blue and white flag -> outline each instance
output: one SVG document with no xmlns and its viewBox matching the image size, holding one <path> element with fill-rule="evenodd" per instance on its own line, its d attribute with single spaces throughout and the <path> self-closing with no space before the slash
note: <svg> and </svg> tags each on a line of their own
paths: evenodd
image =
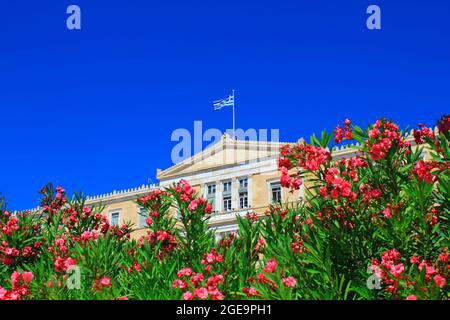
<svg viewBox="0 0 450 320">
<path fill-rule="evenodd" d="M 214 109 L 215 111 L 227 106 L 234 106 L 234 95 L 230 95 L 228 98 L 219 100 L 213 102 Z"/>
</svg>

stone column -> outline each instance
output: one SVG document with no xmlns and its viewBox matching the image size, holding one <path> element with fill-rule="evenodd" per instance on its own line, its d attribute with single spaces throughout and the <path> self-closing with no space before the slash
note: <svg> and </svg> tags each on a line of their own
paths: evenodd
<svg viewBox="0 0 450 320">
<path fill-rule="evenodd" d="M 253 208 L 253 183 L 252 179 L 253 175 L 248 175 L 248 185 L 247 190 L 248 200 L 248 204 L 249 208 Z"/>
<path fill-rule="evenodd" d="M 231 181 L 231 186 L 232 190 L 231 193 L 232 205 L 232 209 L 237 210 L 239 209 L 239 196 L 238 192 L 239 188 L 239 182 L 237 178 L 235 176 Z"/>
<path fill-rule="evenodd" d="M 215 205 L 215 210 L 220 213 L 221 212 L 223 211 L 222 203 L 223 201 L 222 196 L 223 186 L 221 182 L 222 181 L 216 181 L 215 184 L 216 184 Z"/>
</svg>

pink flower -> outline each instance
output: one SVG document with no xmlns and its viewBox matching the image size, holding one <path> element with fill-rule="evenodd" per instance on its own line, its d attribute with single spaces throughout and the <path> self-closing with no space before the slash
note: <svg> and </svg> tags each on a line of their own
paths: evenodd
<svg viewBox="0 0 450 320">
<path fill-rule="evenodd" d="M 15 286 L 19 284 L 21 274 L 18 272 L 16 271 L 12 273 L 11 277 L 11 281 L 14 287 Z"/>
<path fill-rule="evenodd" d="M 410 295 L 405 299 L 408 300 L 417 300 L 417 297 L 414 295 Z"/>
<path fill-rule="evenodd" d="M 439 255 L 439 260 L 442 262 L 447 262 L 449 259 L 450 255 L 447 253 L 443 253 Z"/>
<path fill-rule="evenodd" d="M 393 217 L 392 216 L 391 210 L 388 206 L 388 208 L 385 208 L 383 212 L 385 217 L 385 218 L 389 219 Z"/>
<path fill-rule="evenodd" d="M 188 291 L 188 292 L 183 293 L 183 300 L 193 300 L 193 296 L 194 297 L 192 293 Z"/>
<path fill-rule="evenodd" d="M 213 263 L 215 260 L 215 254 L 213 253 L 208 253 L 206 256 L 206 261 L 209 263 Z"/>
<path fill-rule="evenodd" d="M 268 262 L 265 269 L 264 270 L 264 271 L 269 272 L 275 272 L 277 267 L 277 264 L 274 258 L 270 258 Z"/>
<path fill-rule="evenodd" d="M 417 256 L 413 256 L 412 258 L 411 256 L 410 262 L 413 264 L 418 264 L 420 262 L 418 257 Z"/>
<path fill-rule="evenodd" d="M 189 205 L 188 208 L 191 211 L 195 211 L 197 209 L 198 205 L 198 204 L 196 200 L 192 200 Z"/>
<path fill-rule="evenodd" d="M 184 276 L 188 276 L 188 277 L 192 275 L 193 272 L 191 268 L 186 268 L 179 270 L 177 274 L 177 278 L 178 276 L 179 278 Z"/>
<path fill-rule="evenodd" d="M 391 273 L 395 276 L 393 277 L 399 278 L 403 272 L 404 271 L 404 267 L 403 263 L 399 263 L 401 264 L 393 265 L 391 268 Z"/>
<path fill-rule="evenodd" d="M 156 233 L 156 239 L 159 241 L 163 241 L 167 239 L 169 235 L 166 231 L 158 230 Z"/>
<path fill-rule="evenodd" d="M 107 277 L 103 277 L 100 281 L 100 283 L 103 287 L 107 287 L 111 286 L 111 278 Z"/>
<path fill-rule="evenodd" d="M 34 276 L 32 272 L 31 272 L 25 271 L 27 272 L 23 272 L 22 277 L 23 281 L 26 282 L 31 282 L 33 280 Z"/>
<path fill-rule="evenodd" d="M 286 278 L 284 278 L 282 279 L 282 283 L 286 286 L 288 287 L 295 288 L 297 284 L 297 282 L 295 278 L 291 276 L 290 276 Z"/>
<path fill-rule="evenodd" d="M 207 203 L 205 207 L 205 212 L 206 214 L 210 214 L 212 211 L 212 205 L 209 203 Z"/>
<path fill-rule="evenodd" d="M 3 300 L 7 294 L 8 291 L 2 287 L 0 285 L 0 300 Z"/>
<path fill-rule="evenodd" d="M 218 275 L 212 276 L 208 278 L 207 283 L 207 285 L 211 286 L 215 286 L 223 280 L 223 276 L 220 274 Z"/>
<path fill-rule="evenodd" d="M 373 139 L 377 137 L 378 137 L 378 136 L 380 133 L 381 132 L 377 129 L 373 129 L 369 131 L 369 138 Z"/>
<path fill-rule="evenodd" d="M 183 281 L 179 279 L 173 281 L 172 287 L 176 289 L 176 288 L 185 289 L 187 286 L 187 284 Z"/>
<path fill-rule="evenodd" d="M 434 162 L 429 162 L 422 160 L 420 160 L 413 169 L 414 175 L 415 173 L 419 180 L 424 181 L 425 181 L 430 184 L 433 184 L 435 180 L 435 176 L 432 174 L 432 170 L 436 167 Z"/>
<path fill-rule="evenodd" d="M 249 287 L 251 288 L 248 288 L 247 293 L 248 296 L 254 296 L 258 295 L 258 291 L 253 287 Z"/>
<path fill-rule="evenodd" d="M 64 266 L 66 270 L 76 265 L 76 261 L 75 260 L 71 258 L 67 258 L 64 263 Z"/>
<path fill-rule="evenodd" d="M 201 288 L 197 288 L 194 292 L 194 296 L 199 298 L 200 299 L 204 299 L 208 298 L 208 291 L 206 288 L 202 287 L 199 287 Z"/>
<path fill-rule="evenodd" d="M 446 281 L 445 278 L 438 274 L 436 275 L 435 275 L 433 279 L 434 279 L 435 283 L 441 288 L 442 288 L 446 285 Z"/>
<path fill-rule="evenodd" d="M 191 281 L 194 285 L 204 280 L 204 277 L 202 273 L 198 273 L 194 275 L 191 279 Z"/>
</svg>

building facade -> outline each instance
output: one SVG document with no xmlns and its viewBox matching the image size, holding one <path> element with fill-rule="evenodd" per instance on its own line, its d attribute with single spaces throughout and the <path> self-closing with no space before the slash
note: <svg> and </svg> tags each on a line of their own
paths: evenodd
<svg viewBox="0 0 450 320">
<path fill-rule="evenodd" d="M 280 185 L 280 174 L 277 163 L 281 146 L 288 143 L 234 140 L 229 135 L 224 135 L 221 141 L 188 159 L 164 170 L 157 170 L 157 177 L 160 184 L 146 185 L 136 188 L 88 198 L 87 204 L 104 206 L 104 213 L 109 218 L 111 225 L 121 225 L 125 223 L 132 223 L 134 230 L 132 236 L 138 238 L 146 233 L 146 212 L 135 202 L 138 198 L 158 188 L 165 188 L 184 178 L 194 188 L 197 193 L 213 204 L 213 212 L 209 221 L 210 227 L 214 229 L 218 237 L 237 230 L 236 215 L 245 215 L 249 212 L 263 214 L 270 204 L 299 202 L 304 196 L 304 188 L 309 188 L 307 179 L 300 189 L 291 193 Z M 350 146 L 345 146 L 331 151 L 334 160 L 355 156 L 355 149 Z M 410 142 L 414 144 L 412 136 Z"/>
</svg>

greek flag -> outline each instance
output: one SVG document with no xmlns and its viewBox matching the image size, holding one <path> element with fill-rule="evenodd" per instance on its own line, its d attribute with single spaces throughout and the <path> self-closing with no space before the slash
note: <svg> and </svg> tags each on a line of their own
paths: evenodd
<svg viewBox="0 0 450 320">
<path fill-rule="evenodd" d="M 234 106 L 234 95 L 230 95 L 228 98 L 219 100 L 213 102 L 214 109 L 215 111 L 227 106 Z"/>
</svg>

